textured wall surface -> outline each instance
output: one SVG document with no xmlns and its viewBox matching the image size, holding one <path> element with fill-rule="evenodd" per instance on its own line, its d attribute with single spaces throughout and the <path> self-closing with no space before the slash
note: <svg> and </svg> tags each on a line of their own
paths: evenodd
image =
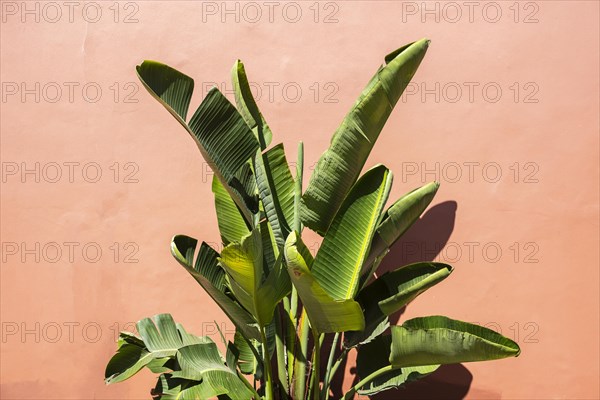
<svg viewBox="0 0 600 400">
<path fill-rule="evenodd" d="M 234 327 L 169 254 L 170 236 L 180 233 L 219 243 L 208 169 L 192 141 L 172 117 L 151 98 L 137 81 L 133 67 L 144 59 L 161 60 L 197 79 L 192 105 L 197 105 L 213 83 L 230 92 L 229 70 L 238 57 L 244 61 L 259 104 L 276 137 L 287 146 L 288 159 L 294 160 L 297 141 L 304 140 L 308 167 L 325 151 L 331 135 L 387 52 L 424 36 L 433 40 L 428 53 L 411 86 L 394 111 L 365 167 L 384 162 L 396 175 L 390 200 L 428 181 L 438 179 L 442 185 L 429 211 L 394 249 L 384 268 L 419 259 L 446 261 L 456 267 L 452 277 L 409 305 L 401 318 L 439 314 L 486 325 L 518 341 L 523 350 L 519 358 L 446 367 L 426 381 L 386 398 L 551 399 L 599 399 L 598 159 L 599 155 L 599 5 L 598 1 L 454 2 L 333 1 L 329 2 L 195 2 L 189 1 L 69 2 L 1 1 L 1 149 L 2 171 L 1 210 L 1 399 L 146 399 L 154 378 L 147 372 L 126 383 L 104 387 L 103 368 L 114 351 L 117 331 L 144 317 L 167 311 L 194 333 L 215 335 L 214 319 L 231 338 Z M 354 372 L 351 361 L 346 367 L 347 388 Z M 308 243 L 316 250 L 318 238 L 309 235 Z"/>
</svg>

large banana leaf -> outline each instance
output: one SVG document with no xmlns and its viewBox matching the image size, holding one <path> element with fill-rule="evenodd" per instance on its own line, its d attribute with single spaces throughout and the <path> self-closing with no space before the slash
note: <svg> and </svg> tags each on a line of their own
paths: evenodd
<svg viewBox="0 0 600 400">
<path fill-rule="evenodd" d="M 365 311 L 366 329 L 361 332 L 353 332 L 345 336 L 345 347 L 351 347 L 363 342 L 376 331 L 381 324 L 386 321 L 388 316 L 398 311 L 425 291 L 448 277 L 453 269 L 450 265 L 434 262 L 421 262 L 402 267 L 394 271 L 385 273 L 360 291 L 357 300 L 363 307 Z"/>
<path fill-rule="evenodd" d="M 352 299 L 336 300 L 329 296 L 310 271 L 312 259 L 308 250 L 296 233 L 292 232 L 288 237 L 284 250 L 289 275 L 301 299 L 310 321 L 312 328 L 321 333 L 351 331 L 364 329 L 364 317 L 360 305 Z"/>
<path fill-rule="evenodd" d="M 269 324 L 273 317 L 275 306 L 291 291 L 291 285 L 288 277 L 283 269 L 281 256 L 263 283 L 264 270 L 262 241 L 260 229 L 255 229 L 242 239 L 241 243 L 233 243 L 225 247 L 218 262 L 225 270 L 229 277 L 229 284 L 236 298 L 255 318 L 259 325 L 263 327 Z"/>
<path fill-rule="evenodd" d="M 252 398 L 252 393 L 244 384 L 236 372 L 236 367 L 235 363 L 231 366 L 226 365 L 223 361 L 215 343 L 203 343 L 184 347 L 178 350 L 177 360 L 181 368 L 177 373 L 173 373 L 173 376 L 200 381 L 210 386 L 213 390 L 212 397 L 225 394 L 233 400 L 246 400 Z"/>
<path fill-rule="evenodd" d="M 223 243 L 227 245 L 230 243 L 241 241 L 241 238 L 250 232 L 243 216 L 240 212 L 238 207 L 224 187 L 218 178 L 214 175 L 212 183 L 212 189 L 215 199 L 215 207 L 219 229 Z"/>
<path fill-rule="evenodd" d="M 294 214 L 294 180 L 289 169 L 282 144 L 278 144 L 264 153 L 258 153 L 256 156 L 256 176 L 257 184 L 266 215 L 274 233 L 277 245 L 282 248 L 288 235 L 291 231 L 290 227 L 293 222 Z"/>
<path fill-rule="evenodd" d="M 361 279 L 362 284 L 365 284 L 376 269 L 378 265 L 375 260 L 384 256 L 392 246 L 418 219 L 432 201 L 439 187 L 439 182 L 431 182 L 404 195 L 388 208 L 384 214 L 373 238 L 369 254 L 363 266 L 363 273 Z"/>
<path fill-rule="evenodd" d="M 159 376 L 157 383 L 151 393 L 154 400 L 195 400 L 213 398 L 219 395 L 212 386 L 207 382 L 197 381 L 174 377 L 173 378 L 172 374 L 164 373 Z"/>
<path fill-rule="evenodd" d="M 392 173 L 381 164 L 369 170 L 357 181 L 344 201 L 320 247 L 311 270 L 313 275 L 329 296 L 335 300 L 353 299 L 359 288 L 359 279 L 364 261 L 368 254 L 373 235 L 389 193 L 392 182 Z"/>
<path fill-rule="evenodd" d="M 509 357 L 518 356 L 520 352 L 519 346 L 513 341 L 487 328 L 441 316 L 414 318 L 399 326 L 391 326 L 392 335 L 380 336 L 361 347 L 357 359 L 357 369 L 359 376 L 365 383 L 358 393 L 371 394 L 388 388 L 397 386 L 409 380 L 413 380 L 433 372 L 439 365 L 499 359 Z M 381 361 L 387 358 L 387 362 Z"/>
<path fill-rule="evenodd" d="M 203 241 L 194 264 L 194 256 L 197 245 L 197 240 L 188 236 L 178 235 L 173 238 L 171 245 L 171 251 L 173 255 L 177 260 L 194 278 L 206 291 L 242 333 L 248 338 L 260 340 L 260 332 L 254 318 L 226 293 L 225 280 L 224 272 L 218 265 L 217 259 L 219 254 Z"/>
<path fill-rule="evenodd" d="M 252 398 L 252 392 L 244 384 L 236 372 L 236 359 L 228 357 L 228 361 L 225 365 L 215 344 L 211 342 L 206 343 L 186 346 L 178 350 L 177 357 L 178 365 L 180 369 L 160 376 L 156 386 L 152 392 L 154 398 L 162 400 L 199 399 L 205 399 L 218 397 L 236 400 L 246 400 Z"/>
<path fill-rule="evenodd" d="M 429 41 L 425 39 L 406 45 L 385 57 L 386 65 L 379 68 L 333 136 L 328 150 L 320 157 L 307 189 L 302 198 L 302 222 L 308 227 L 323 235 L 327 232 L 336 212 L 340 208 L 345 197 L 357 179 L 375 142 L 395 105 L 416 71 L 427 50 Z"/>
<path fill-rule="evenodd" d="M 392 327 L 392 343 L 390 359 L 390 363 L 396 367 L 418 366 L 436 364 L 448 364 L 479 361 L 492 360 L 520 355 L 520 349 L 517 343 L 490 329 L 461 321 L 455 320 L 442 316 L 432 316 L 411 319 L 400 326 Z"/>
<path fill-rule="evenodd" d="M 256 103 L 253 97 L 243 63 L 238 59 L 231 70 L 235 99 L 238 110 L 244 119 L 246 123 L 252 130 L 263 150 L 269 145 L 272 139 L 272 133 L 264 118 L 260 112 Z"/>
<path fill-rule="evenodd" d="M 181 325 L 175 323 L 170 314 L 158 314 L 153 319 L 145 318 L 136 324 L 141 337 L 125 332 L 121 333 L 118 346 L 117 352 L 110 360 L 105 371 L 105 379 L 106 385 L 123 381 L 134 375 L 146 366 L 150 367 L 150 363 L 160 359 L 159 364 L 164 364 L 167 359 L 175 357 L 178 350 L 182 347 L 193 344 L 206 343 L 211 340 L 206 337 L 197 337 L 187 333 Z"/>
<path fill-rule="evenodd" d="M 249 193 L 244 184 L 246 172 L 242 171 L 243 167 L 255 154 L 260 145 L 248 126 L 233 105 L 215 88 L 211 89 L 190 120 L 186 122 L 190 100 L 193 92 L 194 82 L 192 78 L 166 65 L 153 61 L 145 61 L 137 67 L 137 73 L 144 87 L 165 107 L 196 141 L 197 145 L 205 159 L 230 193 L 244 214 L 248 221 L 252 221 L 252 213 L 258 212 L 258 203 L 254 193 Z"/>
</svg>

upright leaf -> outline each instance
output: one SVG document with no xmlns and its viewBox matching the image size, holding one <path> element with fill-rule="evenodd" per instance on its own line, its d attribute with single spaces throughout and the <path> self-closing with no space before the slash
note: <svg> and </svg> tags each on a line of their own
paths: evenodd
<svg viewBox="0 0 600 400">
<path fill-rule="evenodd" d="M 302 222 L 308 227 L 323 235 L 327 232 L 336 212 L 341 206 L 350 189 L 357 179 L 362 168 L 393 108 L 416 71 L 427 50 L 429 41 L 425 39 L 404 46 L 385 57 L 386 64 L 377 71 L 333 136 L 329 149 L 320 157 L 307 189 L 302 198 Z"/>
<path fill-rule="evenodd" d="M 291 231 L 290 227 L 293 222 L 294 214 L 294 180 L 289 169 L 282 144 L 278 144 L 264 153 L 258 153 L 256 156 L 256 176 L 257 184 L 266 215 L 273 230 L 278 247 L 282 248 L 288 235 Z"/>
<path fill-rule="evenodd" d="M 404 195 L 390 206 L 383 215 L 372 241 L 369 255 L 365 261 L 363 269 L 362 283 L 366 283 L 378 266 L 374 262 L 377 258 L 385 255 L 392 246 L 418 219 L 432 201 L 439 187 L 439 182 L 431 182 Z"/>
<path fill-rule="evenodd" d="M 224 187 L 218 178 L 214 175 L 212 183 L 212 189 L 215 199 L 215 206 L 218 224 L 222 241 L 226 246 L 230 243 L 241 241 L 241 238 L 250 232 L 243 216 L 238 207 Z"/>
<path fill-rule="evenodd" d="M 313 265 L 312 274 L 331 298 L 338 300 L 353 299 L 359 287 L 359 279 L 363 263 L 368 254 L 373 235 L 389 193 L 392 181 L 392 175 L 388 169 L 380 164 L 366 172 L 356 183 L 344 201 L 322 243 Z"/>
<path fill-rule="evenodd" d="M 290 278 L 296 288 L 308 315 L 312 328 L 320 333 L 339 332 L 364 329 L 364 319 L 360 305 L 352 299 L 335 300 L 329 296 L 310 271 L 310 253 L 296 233 L 292 232 L 287 239 L 284 250 Z"/>
<path fill-rule="evenodd" d="M 235 99 L 237 108 L 247 124 L 252 130 L 263 150 L 269 145 L 272 139 L 272 133 L 264 118 L 260 112 L 256 103 L 253 97 L 243 63 L 238 59 L 231 70 Z"/>
<path fill-rule="evenodd" d="M 215 88 L 211 89 L 190 120 L 186 122 L 187 113 L 194 86 L 192 78 L 166 65 L 153 61 L 145 61 L 137 67 L 137 73 L 145 88 L 167 109 L 195 140 L 198 147 L 204 157 L 244 213 L 247 220 L 252 221 L 251 214 L 258 212 L 258 203 L 254 193 L 248 193 L 244 185 L 243 175 L 240 176 L 243 167 L 254 155 L 260 146 L 251 131 L 233 105 Z"/>
</svg>

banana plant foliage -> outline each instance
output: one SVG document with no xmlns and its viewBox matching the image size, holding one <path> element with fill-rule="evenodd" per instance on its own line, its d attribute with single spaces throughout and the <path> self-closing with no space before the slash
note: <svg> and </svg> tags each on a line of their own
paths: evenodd
<svg viewBox="0 0 600 400">
<path fill-rule="evenodd" d="M 440 262 L 417 262 L 377 275 L 378 267 L 391 248 L 430 205 L 440 185 L 433 181 L 390 202 L 393 174 L 385 165 L 374 165 L 361 174 L 370 153 L 390 114 L 424 57 L 430 41 L 424 39 L 405 45 L 387 55 L 334 134 L 328 149 L 321 155 L 307 188 L 303 191 L 303 143 L 299 144 L 294 175 L 288 163 L 283 143 L 271 145 L 274 135 L 252 95 L 244 64 L 236 60 L 232 70 L 235 106 L 216 88 L 211 89 L 188 119 L 194 80 L 173 68 L 155 61 L 144 61 L 136 70 L 143 85 L 189 134 L 214 172 L 212 187 L 222 246 L 220 251 L 188 235 L 175 235 L 171 242 L 171 254 L 236 326 L 235 334 L 227 339 L 220 330 L 219 340 L 191 335 L 167 313 L 138 321 L 136 333 L 121 332 L 116 351 L 105 369 L 106 384 L 122 382 L 145 368 L 159 375 L 151 394 L 154 399 L 266 399 L 323 400 L 332 398 L 331 384 L 350 352 L 357 351 L 357 383 L 341 397 L 352 400 L 356 394 L 369 396 L 388 389 L 397 388 L 435 372 L 439 365 L 489 360 L 518 356 L 521 350 L 515 342 L 489 329 L 441 316 L 414 318 L 398 326 L 390 326 L 390 316 L 448 277 L 454 267 Z M 313 255 L 301 238 L 305 226 L 323 236 L 319 250 Z M 198 309 L 206 306 L 207 297 L 199 298 Z M 330 349 L 321 345 L 327 340 Z"/>
</svg>

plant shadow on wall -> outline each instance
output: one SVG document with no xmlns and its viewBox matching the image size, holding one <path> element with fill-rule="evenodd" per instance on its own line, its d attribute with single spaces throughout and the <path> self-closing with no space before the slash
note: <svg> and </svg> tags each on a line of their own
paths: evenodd
<svg viewBox="0 0 600 400">
<path fill-rule="evenodd" d="M 107 365 L 104 378 L 107 384 L 124 381 L 146 367 L 159 376 L 151 394 L 156 400 L 213 398 L 238 400 L 259 399 L 325 400 L 331 398 L 353 399 L 358 395 L 372 396 L 407 384 L 441 370 L 442 374 L 461 370 L 457 363 L 490 360 L 519 356 L 521 350 L 515 342 L 487 328 L 442 316 L 415 317 L 398 325 L 398 312 L 421 294 L 447 278 L 454 269 L 449 265 L 422 256 L 405 266 L 397 257 L 397 243 L 428 207 L 439 189 L 439 182 L 430 182 L 405 194 L 385 208 L 392 187 L 392 173 L 381 163 L 360 174 L 384 125 L 427 51 L 430 42 L 425 39 L 404 46 L 387 55 L 333 136 L 329 147 L 321 156 L 305 191 L 303 187 L 303 144 L 299 143 L 295 175 L 289 168 L 283 144 L 270 145 L 274 135 L 254 101 L 243 64 L 237 60 L 232 71 L 236 107 L 216 88 L 211 89 L 190 119 L 187 115 L 195 81 L 167 65 L 147 60 L 136 68 L 144 86 L 189 133 L 214 172 L 212 186 L 218 223 L 224 247 L 220 253 L 206 243 L 185 235 L 176 235 L 171 242 L 172 255 L 218 305 L 237 328 L 232 342 L 221 336 L 223 355 L 212 338 L 194 336 L 167 313 L 138 321 L 138 334 L 121 332 L 116 352 Z M 429 210 L 409 235 L 423 235 L 423 242 L 447 241 L 453 229 L 433 230 L 438 211 L 456 210 L 456 203 L 446 202 Z M 330 386 L 341 376 L 349 353 L 357 352 L 356 379 L 345 394 Z M 324 238 L 314 258 L 302 239 L 303 228 L 311 229 Z"/>
</svg>

